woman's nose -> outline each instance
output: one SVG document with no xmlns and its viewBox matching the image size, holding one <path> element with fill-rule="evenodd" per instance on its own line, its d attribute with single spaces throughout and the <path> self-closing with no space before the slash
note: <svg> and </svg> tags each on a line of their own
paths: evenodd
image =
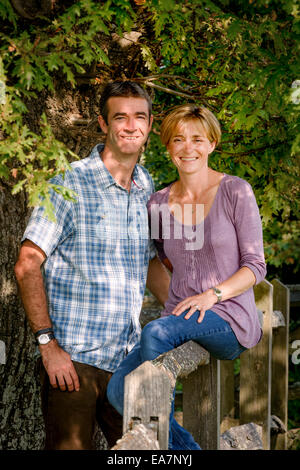
<svg viewBox="0 0 300 470">
<path fill-rule="evenodd" d="M 187 139 L 184 143 L 184 148 L 186 152 L 189 152 L 193 150 L 193 142 L 188 140 Z"/>
</svg>

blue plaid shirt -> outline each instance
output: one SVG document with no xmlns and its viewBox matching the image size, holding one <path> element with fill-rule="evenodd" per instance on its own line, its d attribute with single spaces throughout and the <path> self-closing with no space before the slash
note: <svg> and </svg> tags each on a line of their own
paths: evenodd
<svg viewBox="0 0 300 470">
<path fill-rule="evenodd" d="M 77 194 L 77 202 L 65 201 L 62 196 L 52 191 L 51 198 L 55 208 L 56 224 L 46 218 L 43 207 L 35 208 L 30 219 L 22 240 L 29 239 L 41 248 L 47 256 L 43 266 L 44 281 L 48 300 L 48 307 L 56 338 L 63 349 L 68 352 L 73 360 L 113 372 L 125 356 L 139 340 L 140 334 L 139 316 L 141 309 L 146 281 L 149 258 L 153 258 L 157 252 L 149 238 L 146 203 L 154 189 L 152 180 L 146 169 L 139 165 L 134 166 L 130 193 L 118 185 L 101 160 L 100 153 L 103 149 L 103 145 L 97 145 L 88 158 L 72 163 L 73 171 L 66 172 L 64 180 L 61 176 L 53 178 L 52 182 L 73 189 Z"/>
</svg>

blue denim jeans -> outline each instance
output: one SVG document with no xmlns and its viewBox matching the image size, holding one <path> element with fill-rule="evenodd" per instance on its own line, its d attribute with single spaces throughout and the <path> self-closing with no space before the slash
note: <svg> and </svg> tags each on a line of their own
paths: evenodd
<svg viewBox="0 0 300 470">
<path fill-rule="evenodd" d="M 211 310 L 207 310 L 201 323 L 197 322 L 199 311 L 195 312 L 189 320 L 183 319 L 187 311 L 178 317 L 171 315 L 167 317 L 162 317 L 147 324 L 142 331 L 141 340 L 131 351 L 122 362 L 113 375 L 108 385 L 107 392 L 108 400 L 120 414 L 123 414 L 124 384 L 124 377 L 145 361 L 154 359 L 163 353 L 171 350 L 190 340 L 194 340 L 207 350 L 213 356 L 218 359 L 228 360 L 232 360 L 239 356 L 246 348 L 239 343 L 229 323 L 224 320 Z M 173 402 L 170 417 L 169 450 L 201 450 L 200 446 L 195 442 L 191 434 L 178 424 L 174 417 L 174 399 Z"/>
</svg>

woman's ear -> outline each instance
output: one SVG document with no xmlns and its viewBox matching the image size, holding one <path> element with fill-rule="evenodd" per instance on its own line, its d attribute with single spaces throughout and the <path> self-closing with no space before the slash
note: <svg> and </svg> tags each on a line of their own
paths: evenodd
<svg viewBox="0 0 300 470">
<path fill-rule="evenodd" d="M 209 154 L 213 152 L 216 146 L 216 142 L 214 141 L 212 142 L 210 142 L 211 150 L 210 148 Z"/>
</svg>

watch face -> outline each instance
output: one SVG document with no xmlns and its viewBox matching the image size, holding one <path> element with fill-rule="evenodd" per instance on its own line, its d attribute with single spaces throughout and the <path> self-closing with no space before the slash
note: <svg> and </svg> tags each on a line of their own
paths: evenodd
<svg viewBox="0 0 300 470">
<path fill-rule="evenodd" d="M 41 344 L 47 344 L 49 341 L 49 335 L 47 334 L 43 334 L 38 337 L 38 342 Z"/>
</svg>

